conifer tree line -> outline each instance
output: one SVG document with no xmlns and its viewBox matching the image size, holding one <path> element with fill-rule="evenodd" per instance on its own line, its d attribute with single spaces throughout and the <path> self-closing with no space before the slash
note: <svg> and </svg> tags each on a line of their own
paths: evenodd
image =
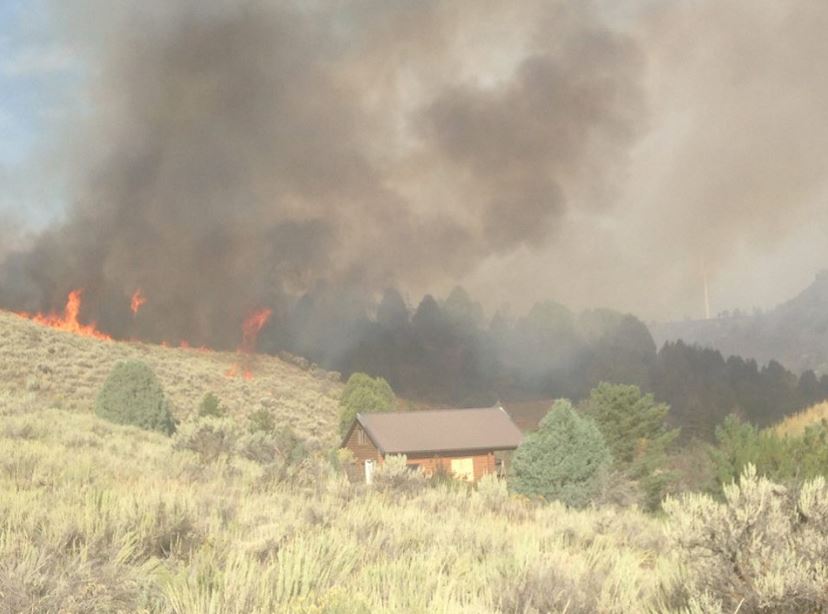
<svg viewBox="0 0 828 614">
<path fill-rule="evenodd" d="M 513 315 L 501 308 L 489 319 L 484 317 L 484 309 L 461 288 L 455 288 L 443 301 L 427 295 L 412 310 L 397 290 L 386 290 L 379 301 L 322 286 L 302 297 L 266 331 L 261 341 L 262 348 L 273 353 L 287 351 L 344 374 L 363 372 L 383 377 L 401 397 L 457 406 L 486 406 L 497 402 L 565 398 L 578 402 L 601 382 L 636 385 L 670 407 L 668 423 L 681 429 L 681 440 L 714 438 L 715 428 L 731 413 L 762 428 L 799 409 L 828 398 L 828 376 L 807 371 L 798 376 L 775 361 L 764 364 L 676 341 L 657 348 L 646 325 L 634 316 L 607 309 L 590 309 L 577 314 L 563 305 L 549 301 L 536 304 L 524 315 Z"/>
</svg>

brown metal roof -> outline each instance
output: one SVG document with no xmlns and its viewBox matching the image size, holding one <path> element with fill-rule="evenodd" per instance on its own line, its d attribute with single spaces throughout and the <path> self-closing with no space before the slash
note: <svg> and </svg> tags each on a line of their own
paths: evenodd
<svg viewBox="0 0 828 614">
<path fill-rule="evenodd" d="M 522 442 L 522 434 L 506 412 L 500 407 L 476 409 L 454 409 L 382 413 L 358 414 L 356 418 L 374 443 L 383 453 L 392 454 L 482 450 L 503 450 L 516 448 Z"/>
</svg>

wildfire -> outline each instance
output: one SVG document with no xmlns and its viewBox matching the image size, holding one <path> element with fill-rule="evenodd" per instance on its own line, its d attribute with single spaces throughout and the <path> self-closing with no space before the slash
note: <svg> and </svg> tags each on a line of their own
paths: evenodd
<svg viewBox="0 0 828 614">
<path fill-rule="evenodd" d="M 255 352 L 258 335 L 263 328 L 267 323 L 272 314 L 272 309 L 259 309 L 254 312 L 244 320 L 242 327 L 242 342 L 237 351 L 241 358 L 240 362 L 244 364 L 231 366 L 224 375 L 231 378 L 236 377 L 240 374 L 246 380 L 251 380 L 254 378 L 250 363 Z"/>
<path fill-rule="evenodd" d="M 137 316 L 138 312 L 141 308 L 146 302 L 146 298 L 143 294 L 141 289 L 137 289 L 133 294 L 131 298 L 131 305 L 130 307 L 133 314 L 133 317 Z"/>
<path fill-rule="evenodd" d="M 254 353 L 257 339 L 259 333 L 268 321 L 272 313 L 272 309 L 260 309 L 251 314 L 244 322 L 242 327 L 243 335 L 242 344 L 239 349 L 240 353 L 250 354 Z"/>
<path fill-rule="evenodd" d="M 82 303 L 82 290 L 76 289 L 69 293 L 63 313 L 37 314 L 19 313 L 18 315 L 42 325 L 79 335 L 105 340 L 111 340 L 110 336 L 98 331 L 94 322 L 86 325 L 80 323 L 78 319 Z"/>
</svg>

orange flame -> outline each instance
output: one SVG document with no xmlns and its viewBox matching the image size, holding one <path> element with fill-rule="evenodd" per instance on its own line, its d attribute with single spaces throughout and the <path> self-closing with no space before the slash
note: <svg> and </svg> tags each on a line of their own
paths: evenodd
<svg viewBox="0 0 828 614">
<path fill-rule="evenodd" d="M 37 314 L 19 313 L 18 315 L 42 325 L 79 335 L 105 340 L 111 340 L 110 336 L 98 331 L 94 322 L 87 325 L 81 324 L 78 319 L 82 303 L 82 290 L 76 289 L 69 293 L 63 313 Z"/>
<path fill-rule="evenodd" d="M 253 373 L 249 365 L 251 355 L 255 353 L 257 339 L 260 332 L 267 323 L 272 314 L 272 309 L 260 309 L 255 311 L 244 320 L 242 328 L 242 342 L 237 351 L 242 357 L 241 362 L 247 365 L 237 365 L 231 366 L 225 373 L 225 377 L 234 378 L 240 374 L 247 381 L 254 379 Z"/>
<path fill-rule="evenodd" d="M 142 292 L 142 291 L 139 287 L 133 294 L 131 298 L 131 309 L 133 316 L 137 316 L 137 314 L 141 307 L 146 303 L 146 299 Z"/>
<path fill-rule="evenodd" d="M 268 321 L 272 313 L 272 309 L 261 309 L 252 313 L 244 322 L 242 327 L 243 335 L 242 343 L 239 349 L 241 353 L 251 354 L 255 352 L 256 341 L 259 333 Z"/>
</svg>

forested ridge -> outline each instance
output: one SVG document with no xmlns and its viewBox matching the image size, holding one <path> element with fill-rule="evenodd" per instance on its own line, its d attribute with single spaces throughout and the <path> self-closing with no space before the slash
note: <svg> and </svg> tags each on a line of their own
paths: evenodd
<svg viewBox="0 0 828 614">
<path fill-rule="evenodd" d="M 796 375 L 774 360 L 764 364 L 678 341 L 667 343 L 658 349 L 647 326 L 636 317 L 606 309 L 593 309 L 578 313 L 552 301 L 535 304 L 526 314 L 515 317 L 502 308 L 490 320 L 484 319 L 484 309 L 461 288 L 455 288 L 444 301 L 426 295 L 412 311 L 397 290 L 387 290 L 376 304 L 363 299 L 343 300 L 340 292 L 324 287 L 304 296 L 284 317 L 283 326 L 273 327 L 263 346 L 271 352 L 288 351 L 345 374 L 361 371 L 384 377 L 400 395 L 423 402 L 464 406 L 478 406 L 501 402 L 554 398 L 583 399 L 601 381 L 636 385 L 670 405 L 669 422 L 682 428 L 682 437 L 712 438 L 716 426 L 731 412 L 759 426 L 766 426 L 789 414 L 828 397 L 828 376 L 819 377 L 811 370 Z"/>
</svg>

